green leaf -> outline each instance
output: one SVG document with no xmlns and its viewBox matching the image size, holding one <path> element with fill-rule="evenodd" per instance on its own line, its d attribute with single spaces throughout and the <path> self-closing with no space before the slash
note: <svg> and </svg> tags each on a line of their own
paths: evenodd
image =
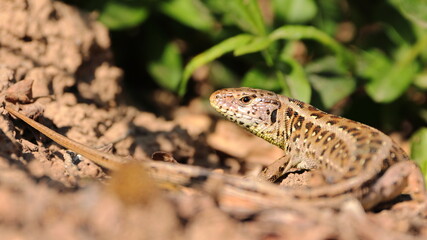
<svg viewBox="0 0 427 240">
<path fill-rule="evenodd" d="M 215 88 L 220 87 L 234 87 L 238 85 L 239 85 L 238 78 L 234 72 L 219 61 L 213 61 L 209 66 L 209 75 L 208 73 L 209 82 L 213 84 Z"/>
<path fill-rule="evenodd" d="M 242 83 L 241 85 L 245 87 L 264 89 L 272 91 L 276 91 L 281 89 L 281 87 L 277 79 L 274 75 L 266 75 L 267 69 L 254 68 L 247 72 L 243 78 Z"/>
<path fill-rule="evenodd" d="M 240 56 L 246 54 L 264 50 L 265 49 L 270 45 L 272 41 L 268 38 L 264 37 L 255 37 L 249 44 L 241 46 L 234 51 L 234 55 L 236 56 Z"/>
<path fill-rule="evenodd" d="M 368 52 L 362 55 L 365 59 L 365 65 L 368 66 L 367 70 L 358 72 L 366 72 L 361 75 L 369 79 L 369 81 L 366 85 L 366 90 L 368 94 L 374 101 L 378 102 L 387 103 L 392 101 L 399 97 L 408 87 L 410 85 L 419 69 L 417 62 L 412 62 L 399 60 L 392 65 L 385 56 L 378 52 Z"/>
<path fill-rule="evenodd" d="M 167 1 L 160 1 L 160 10 L 165 14 L 183 24 L 198 30 L 206 32 L 208 31 L 212 31 L 215 23 L 214 18 L 210 14 L 209 10 L 198 0 L 171 0 Z"/>
<path fill-rule="evenodd" d="M 304 102 L 310 102 L 311 96 L 311 87 L 307 77 L 303 68 L 297 61 L 291 58 L 288 58 L 282 57 L 281 60 L 287 63 L 291 66 L 291 70 L 290 74 L 287 75 L 286 80 L 289 89 L 292 97 L 300 100 Z"/>
<path fill-rule="evenodd" d="M 370 73 L 364 76 L 371 80 L 366 86 L 367 94 L 377 102 L 382 102 L 386 103 L 394 100 L 404 93 L 415 77 L 418 72 L 420 67 L 416 59 L 427 47 L 427 34 L 423 33 L 415 44 L 409 47 L 405 46 L 401 46 L 398 52 L 399 54 L 395 57 L 396 61 L 393 63 L 389 63 L 385 56 L 381 56 L 381 54 L 373 52 L 368 52 L 362 55 L 362 62 L 364 61 L 365 65 L 378 66 L 378 68 L 372 67 Z"/>
<path fill-rule="evenodd" d="M 221 22 L 227 25 L 235 25 L 244 31 L 259 36 L 264 36 L 266 33 L 266 29 L 257 0 L 206 0 L 206 4 L 209 6 L 211 10 L 218 13 L 223 14 L 223 18 Z"/>
<path fill-rule="evenodd" d="M 342 66 L 337 64 L 337 58 L 332 56 L 326 56 L 328 57 L 321 58 L 317 60 L 311 62 L 307 64 L 306 69 L 306 71 L 310 73 L 311 74 L 316 74 L 335 75 L 343 75 L 348 74 L 348 72 L 346 68 Z"/>
<path fill-rule="evenodd" d="M 313 87 L 319 94 L 321 99 L 322 103 L 326 109 L 329 109 L 335 105 L 339 101 L 351 94 L 355 88 L 355 83 L 353 79 L 349 77 L 326 77 L 319 75 L 310 75 L 309 77 Z"/>
<path fill-rule="evenodd" d="M 424 90 L 427 90 L 427 70 L 424 70 L 424 71 L 417 75 L 414 81 L 414 85 Z"/>
<path fill-rule="evenodd" d="M 104 7 L 100 13 L 99 20 L 104 24 L 110 29 L 115 30 L 119 30 L 134 27 L 142 23 L 149 15 L 149 11 L 143 6 L 137 5 L 133 5 L 135 4 L 130 5 L 117 1 L 108 1 L 104 6 Z"/>
<path fill-rule="evenodd" d="M 168 43 L 164 49 L 160 59 L 153 61 L 148 64 L 148 70 L 149 72 L 160 86 L 172 91 L 176 91 L 179 83 L 182 72 L 182 65 L 181 56 L 178 47 L 172 43 Z"/>
<path fill-rule="evenodd" d="M 317 8 L 316 3 L 312 0 L 273 0 L 273 6 L 277 16 L 281 18 L 285 21 L 289 23 L 304 23 L 309 21 L 313 19 L 317 12 Z"/>
<path fill-rule="evenodd" d="M 317 7 L 317 14 L 312 21 L 318 29 L 330 35 L 336 34 L 337 30 L 337 25 L 341 23 L 344 18 L 345 12 L 342 12 L 341 0 L 329 0 L 327 1 L 316 1 Z"/>
<path fill-rule="evenodd" d="M 275 75 L 267 74 L 265 72 L 271 72 L 271 68 L 260 69 L 262 68 L 257 68 L 253 69 L 247 73 L 243 79 L 242 86 L 266 89 L 274 91 L 281 90 L 283 95 L 285 95 L 296 98 L 302 101 L 309 102 L 311 97 L 311 89 L 310 84 L 303 68 L 298 62 L 293 59 L 289 58 L 285 56 L 281 56 L 281 61 L 287 64 L 285 67 L 278 66 L 277 70 Z"/>
<path fill-rule="evenodd" d="M 419 112 L 419 116 L 423 121 L 427 123 L 427 109 L 420 109 Z"/>
<path fill-rule="evenodd" d="M 183 75 L 179 87 L 179 95 L 181 96 L 185 95 L 187 83 L 191 75 L 197 68 L 210 62 L 220 57 L 225 54 L 234 50 L 239 47 L 244 45 L 250 41 L 254 38 L 252 35 L 246 34 L 242 34 L 235 36 L 225 40 L 209 49 L 199 54 L 192 59 L 185 67 Z"/>
<path fill-rule="evenodd" d="M 422 172 L 426 179 L 427 175 L 427 128 L 425 127 L 420 129 L 411 137 L 411 159 L 415 160 L 420 167 Z"/>
<path fill-rule="evenodd" d="M 335 52 L 339 60 L 339 63 L 347 67 L 351 67 L 353 63 L 353 59 L 350 53 L 336 41 L 328 35 L 314 27 L 309 26 L 305 26 L 287 25 L 289 26 L 284 26 L 277 29 L 272 32 L 269 36 L 272 41 L 280 39 L 290 40 L 294 40 L 309 39 L 314 40 L 328 47 Z"/>
<path fill-rule="evenodd" d="M 424 28 L 424 29 L 427 28 L 427 2 L 424 0 L 389 0 L 395 7 L 401 11 L 403 15 L 404 15 L 413 22 Z"/>
<path fill-rule="evenodd" d="M 335 105 L 337 102 L 351 94 L 355 89 L 356 85 L 355 80 L 348 74 L 346 72 L 344 68 L 340 68 L 337 64 L 337 60 L 333 57 L 325 57 L 325 58 L 318 60 L 307 65 L 306 70 L 309 74 L 308 77 L 311 83 L 313 88 L 319 93 L 320 99 L 325 108 L 328 109 Z"/>
<path fill-rule="evenodd" d="M 244 15 L 252 25 L 252 28 L 255 34 L 259 36 L 263 36 L 266 34 L 266 30 L 265 26 L 259 5 L 258 0 L 237 0 L 239 3 L 242 9 L 244 9 Z"/>
<path fill-rule="evenodd" d="M 368 79 L 374 79 L 379 78 L 390 68 L 391 64 L 389 58 L 377 49 L 373 49 L 368 51 L 362 52 L 357 60 L 357 66 L 356 70 L 359 76 Z"/>
</svg>

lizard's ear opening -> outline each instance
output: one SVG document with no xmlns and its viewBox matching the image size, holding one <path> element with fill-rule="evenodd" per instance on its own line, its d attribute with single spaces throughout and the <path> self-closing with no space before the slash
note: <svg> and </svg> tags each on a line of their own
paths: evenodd
<svg viewBox="0 0 427 240">
<path fill-rule="evenodd" d="M 270 119 L 272 123 L 275 123 L 277 119 L 277 111 L 279 110 L 276 109 L 274 110 L 273 110 L 271 114 Z"/>
</svg>

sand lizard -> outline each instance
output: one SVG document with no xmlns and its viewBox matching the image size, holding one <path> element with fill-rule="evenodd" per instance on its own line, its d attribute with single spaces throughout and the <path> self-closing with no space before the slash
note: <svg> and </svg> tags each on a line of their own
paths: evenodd
<svg viewBox="0 0 427 240">
<path fill-rule="evenodd" d="M 424 197 L 423 179 L 416 165 L 409 161 L 404 161 L 397 163 L 385 172 L 387 167 L 380 164 L 371 164 L 374 168 L 364 173 L 356 174 L 351 178 L 327 186 L 314 189 L 307 188 L 299 189 L 283 189 L 266 182 L 250 179 L 245 179 L 215 172 L 201 167 L 153 161 L 142 161 L 150 171 L 151 176 L 160 181 L 165 181 L 190 186 L 193 182 L 206 181 L 215 178 L 223 183 L 221 189 L 216 193 L 217 197 L 223 199 L 219 202 L 228 212 L 240 211 L 244 209 L 250 212 L 265 208 L 278 207 L 294 207 L 298 204 L 310 203 L 316 206 L 333 207 L 338 207 L 345 201 L 354 197 L 358 198 L 367 210 L 379 202 L 390 199 L 401 192 L 401 188 L 407 184 L 406 180 L 411 178 L 416 186 L 411 193 L 419 199 Z M 355 124 L 354 128 L 370 128 L 355 122 L 326 114 L 304 103 L 277 95 L 266 91 L 243 88 L 231 90 L 220 90 L 211 95 L 211 104 L 230 119 L 246 127 L 261 137 L 285 149 L 289 153 L 308 152 L 304 149 L 294 150 L 287 148 L 283 137 L 294 138 L 294 144 L 298 142 L 295 133 L 304 125 L 307 129 L 307 121 L 302 121 L 298 116 L 310 115 L 314 119 L 325 116 L 336 119 L 333 121 Z M 100 151 L 79 143 L 59 134 L 15 110 L 10 105 L 4 105 L 7 111 L 33 127 L 60 145 L 71 150 L 108 169 L 117 170 L 129 159 Z M 300 158 L 301 162 L 296 163 L 291 154 L 287 154 L 286 157 L 274 163 L 261 174 L 262 179 L 274 180 L 278 175 L 278 169 L 281 175 L 293 164 L 303 168 L 321 167 L 320 163 L 325 164 L 322 169 L 327 170 L 324 160 L 309 158 Z M 255 102 L 261 103 L 262 107 L 257 114 L 264 112 L 263 116 L 258 117 L 259 121 L 246 114 L 248 110 L 252 110 Z M 294 109 L 301 108 L 300 110 L 292 110 L 293 115 L 288 118 L 280 116 L 286 103 Z M 269 124 L 271 133 L 257 130 L 256 123 Z M 401 149 L 395 146 L 397 155 L 391 159 L 403 160 L 407 159 Z M 312 129 L 306 133 L 317 135 L 320 130 L 315 124 L 322 124 L 318 121 L 313 121 Z M 318 146 L 313 144 L 312 148 L 306 145 L 307 149 L 314 150 L 310 155 L 320 151 Z M 339 143 L 345 145 L 348 139 L 338 134 L 337 139 L 341 139 Z M 295 129 L 286 127 L 282 124 L 285 120 L 290 127 L 294 125 Z M 333 176 L 332 172 L 325 171 L 326 177 Z M 391 141 L 376 130 L 372 130 L 382 136 L 385 140 Z M 379 161 L 373 159 L 365 160 L 370 163 L 375 163 Z M 292 159 L 288 167 L 283 168 L 284 163 L 288 162 Z M 234 108 L 244 111 L 239 115 Z M 275 132 L 272 136 L 273 129 L 278 129 L 279 133 Z M 319 134 L 326 139 L 331 136 Z M 304 108 L 308 108 L 304 113 L 300 111 Z M 342 169 L 347 165 L 343 162 Z M 241 200 L 237 201 L 231 200 L 236 198 Z M 326 122 L 326 126 L 333 125 Z M 347 172 L 353 172 L 349 168 Z M 342 170 L 336 172 L 342 174 Z M 247 98 L 250 104 L 246 103 Z M 329 160 L 334 161 L 335 157 Z"/>
<path fill-rule="evenodd" d="M 410 185 L 412 198 L 422 199 L 425 197 L 424 180 L 419 168 L 409 158 L 403 150 L 386 135 L 378 130 L 358 122 L 323 112 L 309 104 L 268 91 L 248 88 L 220 89 L 211 95 L 210 102 L 215 109 L 229 120 L 248 130 L 254 134 L 279 147 L 285 151 L 285 156 L 272 163 L 259 174 L 259 178 L 265 180 L 273 182 L 288 171 L 292 167 L 304 169 L 319 169 L 322 173 L 325 184 L 315 188 L 304 188 L 300 190 L 288 190 L 298 200 L 314 199 L 339 198 L 348 195 L 358 198 L 367 210 L 381 202 L 392 199 L 401 194 L 404 187 Z"/>
</svg>

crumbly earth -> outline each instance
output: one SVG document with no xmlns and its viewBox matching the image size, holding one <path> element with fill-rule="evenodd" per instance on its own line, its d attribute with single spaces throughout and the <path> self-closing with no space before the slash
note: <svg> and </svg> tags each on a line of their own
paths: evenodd
<svg viewBox="0 0 427 240">
<path fill-rule="evenodd" d="M 53 143 L 23 123 L 13 118 L 1 108 L 0 121 L 0 232 L 3 239 L 65 239 L 345 239 L 427 239 L 427 205 L 408 201 L 385 205 L 372 212 L 365 212 L 357 202 L 349 202 L 338 211 L 294 208 L 264 210 L 248 216 L 235 216 L 219 208 L 215 198 L 209 193 L 186 189 L 160 190 L 145 172 L 137 167 L 125 168 L 116 173 L 109 172 Z M 189 105 L 173 110 L 173 120 L 167 120 L 122 103 L 124 93 L 120 87 L 123 72 L 112 64 L 108 31 L 90 16 L 62 3 L 48 0 L 0 1 L 0 100 L 18 101 L 27 115 L 39 115 L 39 122 L 79 142 L 92 146 L 113 146 L 114 153 L 142 160 L 150 160 L 153 153 L 161 151 L 170 160 L 185 164 L 192 164 L 247 177 L 253 176 L 265 165 L 281 156 L 282 151 L 213 114 L 205 100 L 195 99 Z M 285 178 L 281 184 L 297 186 L 312 183 L 311 172 L 296 171 Z M 21 87 L 5 91 L 18 82 L 23 82 Z"/>
</svg>

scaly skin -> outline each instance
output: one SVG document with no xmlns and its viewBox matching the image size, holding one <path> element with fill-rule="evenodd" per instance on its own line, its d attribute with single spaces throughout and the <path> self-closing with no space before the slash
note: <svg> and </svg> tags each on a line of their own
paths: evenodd
<svg viewBox="0 0 427 240">
<path fill-rule="evenodd" d="M 259 174 L 259 178 L 273 182 L 288 171 L 292 167 L 304 169 L 320 169 L 326 185 L 311 189 L 307 188 L 289 192 L 299 199 L 317 199 L 339 197 L 350 195 L 360 200 L 363 206 L 367 209 L 371 208 L 381 202 L 392 199 L 401 194 L 404 187 L 411 185 L 411 196 L 418 199 L 424 199 L 425 195 L 423 177 L 415 163 L 411 161 L 403 150 L 386 135 L 376 129 L 361 123 L 323 112 L 309 104 L 268 91 L 248 88 L 220 89 L 210 96 L 211 105 L 226 118 L 271 143 L 285 150 L 285 156 L 279 159 L 266 168 Z"/>
</svg>

